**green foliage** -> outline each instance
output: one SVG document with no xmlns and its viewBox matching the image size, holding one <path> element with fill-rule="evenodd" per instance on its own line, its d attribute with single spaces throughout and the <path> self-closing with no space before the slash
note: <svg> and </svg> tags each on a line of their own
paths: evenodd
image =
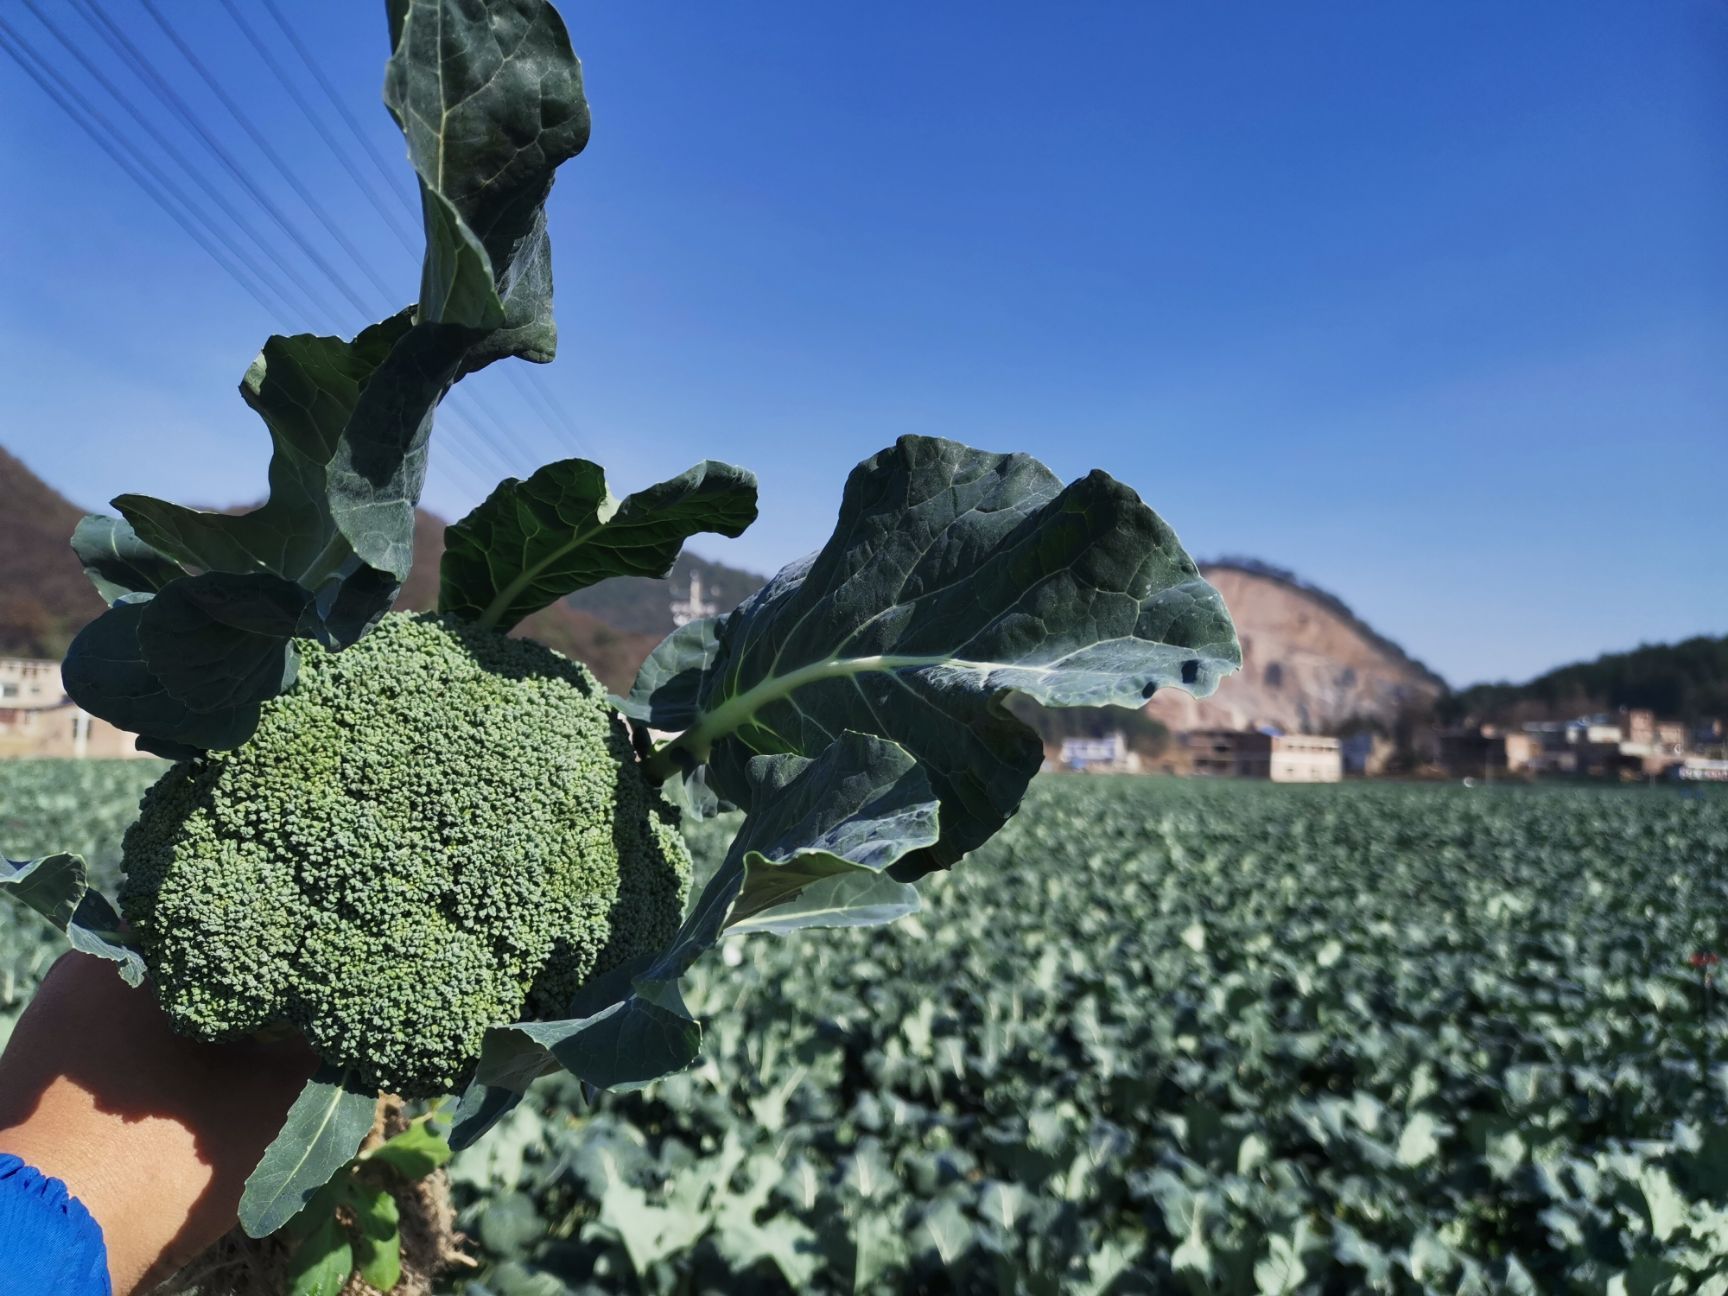
<svg viewBox="0 0 1728 1296">
<path fill-rule="evenodd" d="M 1720 1292 L 1728 1281 L 1728 1057 L 1687 956 L 1728 943 L 1719 899 L 1728 880 L 1728 799 L 1626 791 L 1365 786 L 1306 788 L 1059 777 L 1036 783 L 1022 812 L 970 866 L 925 887 L 925 912 L 892 928 L 726 944 L 738 966 L 699 964 L 688 985 L 692 1009 L 713 1011 L 701 1066 L 640 1093 L 585 1102 L 571 1083 L 548 1081 L 452 1171 L 490 1265 L 470 1293 L 1067 1292 L 1544 1292 Z M 732 820 L 696 829 L 698 860 L 718 860 Z M 488 1231 L 485 1218 L 502 1208 L 513 1224 Z M 737 1221 L 768 1239 L 738 1242 Z"/>
<path fill-rule="evenodd" d="M 709 461 L 621 501 L 610 495 L 601 466 L 576 458 L 546 465 L 524 481 L 507 478 L 477 510 L 447 529 L 441 569 L 440 610 L 503 632 L 560 598 L 614 576 L 659 577 L 667 574 L 685 539 L 699 531 L 713 531 L 734 538 L 757 516 L 755 476 L 730 465 Z"/>
<path fill-rule="evenodd" d="M 488 1261 L 470 1296 L 614 1296 L 619 1292 L 1221 1292 L 1604 1292 L 1719 1292 L 1728 1197 L 1728 1052 L 1689 954 L 1728 946 L 1719 899 L 1728 881 L 1728 798 L 1627 790 L 1260 786 L 1063 777 L 1035 783 L 1025 809 L 970 868 L 925 885 L 925 911 L 892 928 L 729 942 L 687 979 L 690 1007 L 712 1014 L 699 1066 L 641 1093 L 585 1100 L 573 1079 L 549 1079 L 451 1166 L 468 1230 Z M 0 765 L 7 834 L 27 852 L 74 845 L 105 880 L 152 762 Z M 22 911 L 0 909 L 0 988 L 16 1007 L 59 948 L 47 926 Z M 697 856 L 716 869 L 737 817 L 692 827 Z"/>
<path fill-rule="evenodd" d="M 74 949 L 115 962 L 127 984 L 136 986 L 142 983 L 145 965 L 128 938 L 121 932 L 121 920 L 105 897 L 89 887 L 85 864 L 81 858 L 64 852 L 23 862 L 0 859 L 0 891 L 38 913 L 53 928 L 65 935 Z"/>
<path fill-rule="evenodd" d="M 338 1296 L 354 1274 L 380 1292 L 389 1292 L 402 1279 L 400 1213 L 395 1191 L 429 1175 L 450 1160 L 449 1145 L 430 1129 L 430 1112 L 409 1123 L 408 1128 L 340 1165 L 326 1184 L 287 1225 L 288 1235 L 296 1246 L 290 1261 L 291 1296 Z M 370 1100 L 366 1112 L 366 1126 L 373 1122 Z"/>
<path fill-rule="evenodd" d="M 300 1029 L 328 1062 L 353 1071 L 356 1086 L 424 1096 L 459 1088 L 472 1071 L 484 1032 L 536 1008 L 556 1014 L 587 977 L 664 943 L 678 921 L 688 867 L 665 810 L 637 771 L 625 733 L 587 670 L 535 645 L 432 616 L 392 615 L 358 645 L 337 655 L 307 644 L 298 687 L 266 705 L 257 733 L 239 749 L 175 767 L 150 791 L 127 840 L 121 905 L 150 964 L 158 998 L 180 1028 L 205 1038 L 231 1038 L 287 1022 Z"/>
<path fill-rule="evenodd" d="M 376 1090 L 358 1084 L 350 1071 L 326 1065 L 305 1086 L 287 1115 L 282 1132 L 247 1179 L 239 1211 L 241 1225 L 250 1236 L 264 1237 L 306 1212 L 317 1215 L 312 1204 L 331 1195 L 331 1178 L 350 1162 L 373 1125 L 377 1101 Z"/>
<path fill-rule="evenodd" d="M 0 763 L 0 834 L 9 850 L 28 856 L 45 856 L 63 849 L 84 861 L 89 883 L 107 889 L 117 880 L 122 832 L 135 817 L 140 796 L 165 768 L 155 760 L 113 761 L 14 760 Z M 11 1026 L 37 982 L 66 946 L 41 919 L 17 906 L 0 903 L 0 1044 L 9 1035 Z"/>
<path fill-rule="evenodd" d="M 1627 652 L 1605 654 L 1595 659 L 1558 668 L 1524 684 L 1479 684 L 1460 692 L 1447 701 L 1451 714 L 1492 719 L 1569 718 L 1573 715 L 1626 707 L 1651 709 L 1663 717 L 1683 719 L 1689 722 L 1728 718 L 1728 636 L 1699 636 L 1669 645 L 1646 645 Z"/>
<path fill-rule="evenodd" d="M 206 1041 L 296 1029 L 324 1061 L 249 1182 L 241 1220 L 256 1235 L 282 1225 L 352 1153 L 366 1100 L 381 1088 L 411 1097 L 463 1091 L 455 1136 L 465 1143 L 510 1111 L 532 1079 L 560 1068 L 599 1088 L 630 1090 L 695 1063 L 702 1032 L 684 1003 L 684 978 L 724 932 L 880 925 L 917 909 L 911 882 L 981 847 L 1014 812 L 1042 756 L 1037 738 L 1007 708 L 1016 693 L 1046 706 L 1137 707 L 1160 686 L 1206 693 L 1241 660 L 1230 618 L 1166 524 L 1129 489 L 1098 471 L 1065 486 L 1036 460 L 910 436 L 858 466 L 847 483 L 833 540 L 724 618 L 683 628 L 655 652 L 625 707 L 645 727 L 629 732 L 587 672 L 549 650 L 498 633 L 562 596 L 608 576 L 665 574 L 692 532 L 739 533 L 756 515 L 754 478 L 714 460 L 617 502 L 597 465 L 569 459 L 505 484 L 449 533 L 438 617 L 385 616 L 406 575 L 434 408 L 459 378 L 505 356 L 550 360 L 555 342 L 545 207 L 555 168 L 584 147 L 590 127 L 579 67 L 560 18 L 545 0 L 387 0 L 392 47 L 384 92 L 419 180 L 427 241 L 418 304 L 347 339 L 270 338 L 241 387 L 272 436 L 269 499 L 246 515 L 210 514 L 131 494 L 114 501 L 123 519 L 88 518 L 73 539 L 89 579 L 112 605 L 72 643 L 62 672 L 72 697 L 178 763 L 150 792 L 126 838 L 120 922 L 66 852 L 4 865 L 0 888 L 46 915 L 73 943 L 145 971 L 174 1026 Z M 680 927 L 688 859 L 660 783 L 703 814 L 724 798 L 750 813 L 733 849 Z M 336 1239 L 322 1220 L 307 1282 L 327 1287 L 351 1260 L 368 1267 L 368 1232 Z M 777 1257 L 791 1241 L 731 1229 L 719 1245 Z M 649 726 L 685 730 L 656 750 Z"/>
<path fill-rule="evenodd" d="M 620 1091 L 636 1088 L 694 1063 L 702 1034 L 682 1001 L 680 980 L 727 930 L 791 930 L 804 927 L 874 925 L 903 916 L 917 907 L 916 891 L 883 875 L 893 864 L 936 841 L 937 808 L 921 768 L 897 745 L 849 732 L 813 760 L 794 756 L 762 757 L 752 761 L 749 776 L 761 809 L 749 817 L 673 939 L 661 949 L 621 965 L 578 992 L 566 1021 L 520 1023 L 488 1033 L 476 1083 L 459 1111 L 455 1136 L 459 1147 L 476 1137 L 500 1114 L 499 1088 L 519 1093 L 534 1079 L 561 1067 L 592 1086 Z"/>
<path fill-rule="evenodd" d="M 709 763 L 709 785 L 745 810 L 753 808 L 744 767 L 757 754 L 815 755 L 847 729 L 897 742 L 922 764 L 941 803 L 942 838 L 906 863 L 910 877 L 952 864 L 987 840 L 1008 818 L 1043 759 L 1040 742 L 1003 704 L 1012 692 L 1049 706 L 1140 706 L 1156 688 L 1176 685 L 1203 695 L 1242 660 L 1228 615 L 1168 526 L 1128 488 L 1099 472 L 1066 485 L 1028 455 L 995 455 L 943 440 L 908 436 L 854 469 L 844 492 L 834 535 L 817 555 L 786 568 L 759 593 L 706 629 L 683 628 L 647 661 L 626 710 L 659 728 L 684 729 L 671 754 Z"/>
<path fill-rule="evenodd" d="M 589 119 L 578 64 L 557 11 L 545 3 L 466 5 L 449 0 L 391 0 L 386 102 L 402 128 L 419 180 L 427 239 L 419 304 L 346 339 L 306 335 L 270 338 L 245 374 L 241 394 L 269 428 L 272 445 L 269 498 L 261 508 L 239 515 L 203 512 L 133 494 L 114 500 L 125 524 L 102 518 L 88 525 L 79 551 L 97 588 L 114 606 L 74 639 L 66 664 L 67 690 L 88 710 L 138 734 L 149 749 L 178 759 L 239 745 L 258 721 L 258 704 L 293 683 L 293 639 L 307 636 L 335 646 L 353 644 L 390 606 L 410 565 L 414 504 L 424 482 L 434 408 L 456 380 L 504 357 L 551 360 L 555 345 L 544 207 L 555 169 L 586 145 Z"/>
</svg>

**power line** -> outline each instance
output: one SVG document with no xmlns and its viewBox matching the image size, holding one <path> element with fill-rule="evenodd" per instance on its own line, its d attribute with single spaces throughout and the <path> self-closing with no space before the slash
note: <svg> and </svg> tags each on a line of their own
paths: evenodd
<svg viewBox="0 0 1728 1296">
<path fill-rule="evenodd" d="M 454 437 L 446 437 L 437 444 L 450 447 L 478 485 L 481 497 L 488 495 L 501 477 L 496 469 L 490 469 L 475 457 L 470 447 Z M 477 430 L 460 409 L 451 407 L 447 396 L 434 416 L 435 420 L 442 418 L 455 427 L 473 436 Z"/>
<path fill-rule="evenodd" d="M 78 5 L 105 30 L 98 31 L 163 104 L 202 141 L 203 145 L 321 272 L 330 283 L 356 311 L 371 319 L 381 313 L 367 303 L 279 208 L 240 162 L 205 128 L 189 105 L 176 93 L 146 54 L 106 15 L 89 0 L 75 0 Z M 177 48 L 271 159 L 328 228 L 334 225 L 328 215 L 261 137 L 232 99 L 228 97 L 193 50 L 183 42 L 149 0 L 143 3 Z M 497 446 L 482 438 L 488 450 L 502 466 L 508 459 Z M 370 275 L 370 268 L 344 237 L 343 244 Z M 373 275 L 382 292 L 389 293 Z"/>
<path fill-rule="evenodd" d="M 134 160 L 113 142 L 125 137 L 16 30 L 0 16 L 0 46 L 61 111 L 191 239 L 270 316 L 281 311 L 284 302 L 266 300 L 267 291 L 280 297 L 280 288 L 248 276 L 258 274 L 231 240 L 219 238 L 233 258 L 223 255 L 189 216 L 198 210 L 152 162 L 147 151 L 138 151 Z M 464 489 L 444 464 L 434 463 L 428 465 L 457 490 Z M 211 228 L 220 236 L 219 225 Z"/>
<path fill-rule="evenodd" d="M 472 421 L 484 420 L 494 430 L 498 438 L 508 443 L 510 447 L 529 467 L 527 471 L 539 466 L 541 455 L 529 446 L 487 405 L 477 400 L 468 405 L 470 393 L 464 392 L 460 394 L 464 402 L 462 408 Z"/>
<path fill-rule="evenodd" d="M 368 318 L 376 314 L 346 283 L 317 249 L 311 245 L 274 202 L 263 192 L 226 148 L 205 129 L 197 116 L 131 41 L 91 0 L 74 0 L 110 46 L 115 49 L 158 99 L 184 124 L 194 132 L 240 186 L 259 204 L 275 223 L 326 276 L 358 314 Z"/>
<path fill-rule="evenodd" d="M 264 134 L 258 130 L 238 104 L 232 99 L 194 51 L 186 44 L 152 0 L 141 0 L 143 7 L 282 177 L 298 195 L 319 222 L 368 278 L 387 304 L 398 295 L 377 273 L 370 260 L 357 249 L 323 206 L 288 167 Z"/>
<path fill-rule="evenodd" d="M 374 187 L 355 164 L 351 150 L 331 134 L 297 85 L 244 17 L 232 0 L 220 1 L 256 53 L 287 91 L 300 111 L 341 164 L 406 250 L 412 253 L 416 250 L 399 225 L 399 216 L 384 206 Z M 445 398 L 445 408 L 457 426 L 497 447 L 500 439 L 509 443 L 510 449 L 532 464 L 537 458 L 485 404 L 453 389 Z M 482 432 L 477 425 L 483 419 L 498 435 Z"/>
<path fill-rule="evenodd" d="M 156 144 L 163 153 L 198 184 L 199 188 L 271 261 L 292 286 L 297 288 L 314 313 L 329 312 L 329 305 L 281 255 L 268 239 L 263 238 L 207 179 L 139 109 L 136 104 L 87 57 L 80 48 L 33 0 L 25 0 L 26 6 L 53 37 Z M 202 213 L 201 208 L 170 178 L 164 175 L 160 179 L 197 222 L 201 220 L 213 236 L 222 242 L 243 265 L 287 305 L 293 298 L 256 265 L 229 239 L 223 226 Z M 97 113 L 76 87 L 66 82 L 42 54 L 34 54 L 50 74 L 60 81 L 65 92 L 84 102 L 87 113 Z M 131 149 L 144 165 L 152 167 L 149 149 Z M 23 41 L 24 37 L 14 32 L 14 40 Z M 112 138 L 125 139 L 117 130 Z M 298 307 L 290 307 L 290 313 L 297 313 Z"/>
<path fill-rule="evenodd" d="M 393 173 L 371 140 L 283 14 L 275 0 L 262 0 L 264 7 L 355 139 L 359 142 L 386 183 L 411 216 L 417 215 L 393 179 Z M 513 386 L 530 402 L 552 436 L 555 454 L 566 436 L 580 446 L 584 440 L 569 418 L 550 405 L 543 393 L 519 370 L 512 366 L 506 371 Z M 220 0 L 267 63 L 289 89 L 292 96 L 359 185 L 360 181 L 346 151 L 338 148 L 261 41 L 242 18 L 234 0 Z M 364 185 L 369 198 L 378 207 L 373 189 Z M 538 452 L 526 451 L 530 462 L 539 458 Z M 484 405 L 477 406 L 483 412 L 487 412 Z"/>
<path fill-rule="evenodd" d="M 396 195 L 412 221 L 419 222 L 420 214 L 398 183 L 400 173 L 392 169 L 323 72 L 321 68 L 282 13 L 275 0 L 263 0 L 264 6 L 345 124 L 367 153 L 383 180 L 388 191 Z"/>
<path fill-rule="evenodd" d="M 377 275 L 370 263 L 343 234 L 326 209 L 299 179 L 245 112 L 224 90 L 207 66 L 179 35 L 153 0 L 141 0 L 142 6 L 247 134 L 328 231 L 335 237 L 373 283 L 387 298 L 390 290 Z M 468 424 L 470 431 L 487 447 L 503 466 L 508 464 L 509 456 L 493 437 Z M 295 94 L 296 101 L 314 122 L 300 97 Z M 273 60 L 266 59 L 272 71 L 281 74 Z"/>
<path fill-rule="evenodd" d="M 586 440 L 562 408 L 552 403 L 539 386 L 516 368 L 512 367 L 506 371 L 513 385 L 528 399 L 553 437 L 553 445 L 560 450 L 558 458 L 570 457 L 562 452 L 567 438 L 570 446 L 578 450 L 585 449 Z"/>
<path fill-rule="evenodd" d="M 134 148 L 101 112 L 15 29 L 4 26 L 11 39 L 5 50 L 48 97 L 262 308 L 272 315 L 279 309 L 267 296 L 288 300 L 281 285 L 273 282 L 177 182 L 151 160 L 151 150 Z M 242 165 L 205 130 L 185 102 L 172 90 L 148 58 L 119 28 L 86 0 L 78 0 L 96 30 L 154 96 L 200 139 L 205 147 L 359 311 L 368 308 L 252 180 Z M 123 91 L 119 90 L 32 0 L 25 0 L 34 15 L 147 134 L 274 263 L 317 310 L 329 312 L 328 303 L 175 147 Z M 460 458 L 457 464 L 431 462 L 428 468 L 460 490 L 448 469 L 457 465 L 485 489 L 500 473 L 483 465 L 458 435 L 439 438 Z M 508 460 L 495 440 L 452 409 L 450 430 L 477 439 L 502 463 Z M 181 51 L 220 96 L 222 92 L 194 52 L 176 38 L 159 13 L 152 13 Z M 316 204 L 278 156 L 272 159 L 311 207 Z M 200 219 L 230 255 L 224 258 L 199 226 Z M 221 96 L 244 128 L 250 126 L 231 99 Z M 502 431 L 502 425 L 488 413 L 489 420 Z M 271 68 L 282 77 L 279 64 Z"/>
<path fill-rule="evenodd" d="M 402 230 L 400 213 L 386 206 L 371 182 L 354 163 L 351 153 L 326 127 L 321 117 L 316 113 L 265 43 L 257 34 L 233 0 L 221 0 L 223 6 L 260 58 L 270 69 L 330 150 L 364 194 L 382 220 L 412 257 L 418 255 L 410 236 Z"/>
<path fill-rule="evenodd" d="M 282 307 L 264 298 L 269 286 L 247 276 L 241 269 L 246 259 L 225 237 L 220 240 L 235 259 L 231 264 L 189 219 L 190 204 L 183 213 L 171 197 L 173 186 L 144 154 L 140 154 L 137 166 L 112 141 L 121 138 L 106 118 L 55 72 L 52 66 L 14 29 L 0 17 L 0 45 L 52 101 L 195 242 L 256 301 L 267 314 L 273 314 Z"/>
</svg>

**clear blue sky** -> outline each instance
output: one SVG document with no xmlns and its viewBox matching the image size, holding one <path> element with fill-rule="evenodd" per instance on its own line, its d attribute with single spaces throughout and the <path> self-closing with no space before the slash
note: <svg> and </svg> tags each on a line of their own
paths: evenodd
<svg viewBox="0 0 1728 1296">
<path fill-rule="evenodd" d="M 1098 465 L 1136 486 L 1199 555 L 1256 554 L 1321 583 L 1455 682 L 1519 676 L 1612 648 L 1728 628 L 1728 10 L 1710 0 L 1456 0 L 1441 4 L 899 3 L 646 2 L 565 6 L 592 95 L 594 142 L 562 173 L 552 204 L 562 354 L 527 377 L 566 412 L 577 435 L 556 435 L 519 388 L 494 370 L 464 385 L 521 443 L 440 448 L 426 502 L 447 515 L 468 508 L 495 477 L 573 452 L 598 459 L 629 489 L 711 455 L 753 466 L 764 483 L 763 520 L 741 541 L 696 546 L 733 563 L 767 570 L 821 542 L 849 465 L 907 431 L 1035 452 L 1067 477 Z M 262 491 L 267 438 L 232 389 L 268 332 L 351 332 L 365 321 L 340 301 L 266 311 L 242 292 L 6 59 L 0 56 L 1 442 L 89 508 L 126 489 L 221 504 Z M 401 302 L 414 295 L 415 264 L 215 0 L 157 1 Z M 133 0 L 99 1 L 377 315 L 396 305 L 365 280 Z M 401 148 L 378 97 L 385 38 L 381 4 L 277 0 L 297 12 L 327 74 L 392 162 Z M 320 274 L 126 70 L 69 0 L 39 0 L 56 22 L 310 280 Z M 139 129 L 20 3 L 4 16 L 136 141 Z M 345 137 L 292 49 L 277 49 L 307 97 Z M 237 0 L 262 35 L 275 33 L 261 0 Z"/>
</svg>

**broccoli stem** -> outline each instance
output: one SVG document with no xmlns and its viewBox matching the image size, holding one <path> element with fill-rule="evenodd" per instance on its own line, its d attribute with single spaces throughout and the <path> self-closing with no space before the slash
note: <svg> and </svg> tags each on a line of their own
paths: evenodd
<svg viewBox="0 0 1728 1296">
<path fill-rule="evenodd" d="M 642 763 L 645 774 L 658 785 L 689 764 L 699 764 L 709 760 L 714 744 L 748 724 L 759 710 L 813 683 L 871 673 L 940 665 L 987 671 L 999 668 L 997 663 L 967 662 L 941 655 L 875 655 L 854 657 L 835 657 L 813 662 L 782 675 L 772 676 L 700 716 L 696 724 L 655 751 Z"/>
</svg>

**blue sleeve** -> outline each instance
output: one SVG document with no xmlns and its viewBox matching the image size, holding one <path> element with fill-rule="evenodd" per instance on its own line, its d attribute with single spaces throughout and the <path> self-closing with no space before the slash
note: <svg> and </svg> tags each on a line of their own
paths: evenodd
<svg viewBox="0 0 1728 1296">
<path fill-rule="evenodd" d="M 0 1154 L 0 1288 L 8 1292 L 55 1293 L 65 1296 L 112 1296 L 106 1251 L 100 1227 L 60 1180 L 45 1176 L 13 1155 Z"/>
</svg>

